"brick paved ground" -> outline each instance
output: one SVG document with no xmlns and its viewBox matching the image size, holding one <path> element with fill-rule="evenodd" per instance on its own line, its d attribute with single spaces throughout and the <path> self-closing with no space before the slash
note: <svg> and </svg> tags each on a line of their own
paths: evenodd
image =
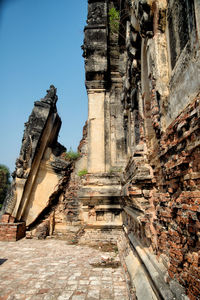
<svg viewBox="0 0 200 300">
<path fill-rule="evenodd" d="M 95 299 L 114 300 L 128 300 L 127 292 L 127 288 L 122 267 L 114 268 L 95 267 L 90 264 L 92 260 L 101 258 L 105 254 L 98 250 L 84 246 L 68 245 L 66 241 L 50 239 L 51 240 L 28 240 L 24 239 L 17 242 L 0 242 L 0 300 L 12 300 L 16 299 L 37 300 L 43 299 L 48 300 L 54 299 L 63 300 L 67 299 L 74 300 L 91 300 Z"/>
</svg>

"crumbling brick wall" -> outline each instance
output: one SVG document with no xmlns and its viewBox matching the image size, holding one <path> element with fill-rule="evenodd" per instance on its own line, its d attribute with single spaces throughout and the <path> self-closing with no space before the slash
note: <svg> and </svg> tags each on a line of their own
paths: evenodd
<svg viewBox="0 0 200 300">
<path fill-rule="evenodd" d="M 124 73 L 123 96 L 125 115 L 125 129 L 128 133 L 128 141 L 135 141 L 129 144 L 130 157 L 124 173 L 123 189 L 122 193 L 123 197 L 122 204 L 124 209 L 123 216 L 124 225 L 128 235 L 132 234 L 140 240 L 141 244 L 157 255 L 167 268 L 169 276 L 166 280 L 174 280 L 180 283 L 185 288 L 190 299 L 198 299 L 200 292 L 200 278 L 199 274 L 200 260 L 200 238 L 199 234 L 200 222 L 200 180 L 200 160 L 199 156 L 200 146 L 199 142 L 200 130 L 200 106 L 198 70 L 199 62 L 199 41 L 196 34 L 198 12 L 196 1 L 141 1 L 131 1 L 131 7 L 127 6 L 128 1 L 121 1 L 125 4 L 126 12 L 133 17 L 128 19 L 126 42 L 127 64 L 126 73 Z M 140 117 L 138 136 L 134 135 L 138 125 L 134 119 L 134 115 L 138 110 Z M 150 169 L 145 173 L 143 168 Z M 174 25 L 169 28 L 170 21 Z M 138 53 L 135 57 L 130 53 Z M 131 73 L 133 66 L 135 72 Z M 187 29 L 183 33 L 183 27 Z M 176 43 L 175 48 L 172 43 Z"/>
<path fill-rule="evenodd" d="M 200 293 L 199 269 L 200 257 L 200 242 L 199 238 L 200 218 L 200 145 L 200 97 L 197 97 L 178 117 L 169 127 L 161 138 L 160 143 L 159 152 L 155 153 L 160 158 L 160 165 L 155 168 L 155 172 L 156 184 L 159 192 L 154 194 L 154 203 L 156 212 L 155 225 L 157 233 L 157 254 L 164 253 L 168 258 L 169 263 L 168 270 L 170 277 L 178 280 L 186 288 L 191 299 L 196 299 Z"/>
<path fill-rule="evenodd" d="M 161 257 L 167 268 L 170 278 L 175 280 L 185 287 L 190 299 L 198 299 L 200 292 L 199 278 L 200 254 L 200 242 L 199 238 L 200 218 L 200 133 L 200 97 L 197 97 L 178 117 L 167 129 L 165 133 L 160 137 L 159 145 L 151 155 L 149 159 L 150 164 L 154 165 L 156 157 L 158 163 L 154 167 L 154 175 L 150 181 L 147 176 L 136 181 L 131 180 L 127 186 L 128 190 L 124 199 L 124 223 L 129 233 L 131 232 L 141 241 L 144 246 L 150 247 L 157 256 Z"/>
</svg>

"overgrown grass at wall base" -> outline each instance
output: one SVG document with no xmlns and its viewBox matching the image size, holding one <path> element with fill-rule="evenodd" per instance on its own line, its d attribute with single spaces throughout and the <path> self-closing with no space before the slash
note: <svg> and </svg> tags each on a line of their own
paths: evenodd
<svg viewBox="0 0 200 300">
<path fill-rule="evenodd" d="M 83 176 L 87 174 L 88 173 L 87 169 L 82 169 L 84 170 L 80 170 L 78 173 L 78 176 L 82 177 Z"/>
</svg>

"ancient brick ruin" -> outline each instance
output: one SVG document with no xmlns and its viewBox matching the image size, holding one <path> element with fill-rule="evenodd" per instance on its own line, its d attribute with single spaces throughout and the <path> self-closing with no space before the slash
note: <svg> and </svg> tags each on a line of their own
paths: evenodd
<svg viewBox="0 0 200 300">
<path fill-rule="evenodd" d="M 78 149 L 81 156 L 74 162 L 66 160 L 64 147 L 59 144 L 57 140 L 61 122 L 56 109 L 56 89 L 52 85 L 44 98 L 36 102 L 25 128 L 20 154 L 13 177 L 12 189 L 4 204 L 0 228 L 0 240 L 15 240 L 23 236 L 40 238 L 49 235 L 69 235 L 83 242 L 96 239 L 101 236 L 114 239 L 121 235 L 121 246 L 124 250 L 124 260 L 133 282 L 132 270 L 131 251 L 136 252 L 147 272 L 156 295 L 160 299 L 199 299 L 200 291 L 200 119 L 200 1 L 194 0 L 88 0 L 88 16 L 83 49 L 83 55 L 85 60 L 86 86 L 88 97 L 88 119 L 83 131 L 83 137 Z M 109 13 L 113 6 L 120 14 L 118 31 L 112 31 Z M 78 175 L 81 170 L 87 170 L 83 176 Z"/>
</svg>

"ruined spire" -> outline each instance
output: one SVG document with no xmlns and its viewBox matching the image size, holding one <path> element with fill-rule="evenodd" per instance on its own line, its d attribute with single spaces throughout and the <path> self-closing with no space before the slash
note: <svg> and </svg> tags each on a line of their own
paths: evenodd
<svg viewBox="0 0 200 300">
<path fill-rule="evenodd" d="M 50 88 L 46 91 L 47 93 L 45 97 L 40 100 L 43 102 L 45 102 L 51 104 L 51 103 L 55 105 L 58 99 L 58 97 L 56 93 L 57 93 L 57 90 L 54 85 L 50 85 Z"/>
</svg>

